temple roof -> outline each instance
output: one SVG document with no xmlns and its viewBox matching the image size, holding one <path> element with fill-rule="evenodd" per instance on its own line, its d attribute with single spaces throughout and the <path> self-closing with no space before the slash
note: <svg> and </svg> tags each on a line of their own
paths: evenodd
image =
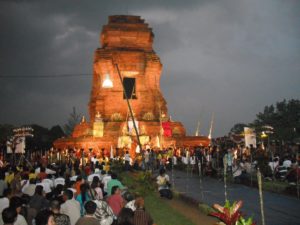
<svg viewBox="0 0 300 225">
<path fill-rule="evenodd" d="M 153 39 L 154 35 L 151 28 L 148 25 L 140 16 L 119 15 L 109 16 L 109 23 L 103 27 L 101 35 L 101 41 L 102 47 L 110 49 L 115 48 L 138 49 L 148 51 L 152 50 Z"/>
</svg>

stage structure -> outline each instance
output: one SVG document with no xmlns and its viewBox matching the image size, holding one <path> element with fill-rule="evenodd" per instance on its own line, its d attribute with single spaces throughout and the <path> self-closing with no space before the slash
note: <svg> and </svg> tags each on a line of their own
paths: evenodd
<svg viewBox="0 0 300 225">
<path fill-rule="evenodd" d="M 186 136 L 186 132 L 184 127 L 181 122 L 172 121 L 168 113 L 167 104 L 160 90 L 160 80 L 162 69 L 162 64 L 158 56 L 153 49 L 153 43 L 154 35 L 151 29 L 145 21 L 138 16 L 119 15 L 115 16 L 110 16 L 108 24 L 104 26 L 100 38 L 102 48 L 97 49 L 94 55 L 93 78 L 92 87 L 89 105 L 89 122 L 84 119 L 75 128 L 71 137 L 58 139 L 54 143 L 54 148 L 65 149 L 74 148 L 100 152 L 104 150 L 109 153 L 113 149 L 126 147 L 134 150 L 138 143 L 137 132 L 142 146 L 148 145 L 159 148 L 173 146 L 197 146 L 201 145 L 205 146 L 209 145 L 210 141 L 209 137 L 199 136 Z M 131 115 L 126 99 L 126 95 L 132 110 Z"/>
</svg>

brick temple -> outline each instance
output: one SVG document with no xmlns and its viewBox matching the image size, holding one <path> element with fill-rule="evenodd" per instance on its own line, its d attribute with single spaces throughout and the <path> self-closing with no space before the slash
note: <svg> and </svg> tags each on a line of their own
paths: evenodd
<svg viewBox="0 0 300 225">
<path fill-rule="evenodd" d="M 181 122 L 176 121 L 172 121 L 169 115 L 166 101 L 161 93 L 160 84 L 160 79 L 162 71 L 162 64 L 159 57 L 153 49 L 153 44 L 154 34 L 148 24 L 138 16 L 119 15 L 115 16 L 110 16 L 108 24 L 103 26 L 100 38 L 101 47 L 97 49 L 94 54 L 92 87 L 89 104 L 89 122 L 84 119 L 75 127 L 71 137 L 58 139 L 54 143 L 55 148 L 65 149 L 73 148 L 97 151 L 102 149 L 119 148 L 126 148 L 133 149 L 137 144 L 137 135 L 133 126 L 133 121 L 130 115 L 126 99 L 125 92 L 129 100 L 135 119 L 141 144 L 159 148 L 173 146 L 181 147 L 184 146 L 190 146 L 209 145 L 210 141 L 207 137 L 201 136 L 186 136 L 186 132 L 184 127 Z M 103 84 L 106 82 L 110 82 L 108 87 Z M 121 76 L 121 80 L 118 72 L 118 68 Z"/>
</svg>

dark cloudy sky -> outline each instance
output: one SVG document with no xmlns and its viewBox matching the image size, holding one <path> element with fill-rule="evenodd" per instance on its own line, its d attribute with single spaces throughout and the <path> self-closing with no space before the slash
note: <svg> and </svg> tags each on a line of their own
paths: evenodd
<svg viewBox="0 0 300 225">
<path fill-rule="evenodd" d="M 49 127 L 56 124 L 64 124 L 74 105 L 79 112 L 86 115 L 91 85 L 91 76 L 67 78 L 6 78 L 2 76 L 41 76 L 67 74 L 92 74 L 93 51 L 99 46 L 99 36 L 102 26 L 108 22 L 108 16 L 118 14 L 130 14 L 142 16 L 153 29 L 155 36 L 155 50 L 160 57 L 164 67 L 161 82 L 161 86 L 173 119 L 184 123 L 189 133 L 194 133 L 197 121 L 201 120 L 201 133 L 207 136 L 212 111 L 215 115 L 215 120 L 213 136 L 225 135 L 236 122 L 248 123 L 254 120 L 257 113 L 263 110 L 264 106 L 272 104 L 284 99 L 300 98 L 300 0 L 167 0 L 106 1 L 60 0 L 0 0 L 0 95 L 0 123 L 23 124 L 35 123 Z"/>
</svg>

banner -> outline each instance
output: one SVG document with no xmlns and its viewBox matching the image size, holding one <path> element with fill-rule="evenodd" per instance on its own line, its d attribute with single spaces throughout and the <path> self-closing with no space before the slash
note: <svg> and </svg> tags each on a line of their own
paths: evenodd
<svg viewBox="0 0 300 225">
<path fill-rule="evenodd" d="M 16 146 L 15 149 L 15 153 L 19 153 L 24 154 L 25 152 L 25 137 L 20 137 L 14 140 Z M 7 152 L 8 154 L 12 154 L 12 145 L 11 141 L 7 141 Z"/>
<path fill-rule="evenodd" d="M 256 134 L 254 130 L 255 129 L 252 129 L 248 127 L 244 127 L 245 141 L 245 146 L 250 148 L 251 146 L 252 145 L 255 149 L 256 147 Z"/>
<path fill-rule="evenodd" d="M 169 122 L 162 122 L 162 126 L 164 133 L 162 134 L 166 137 L 171 137 L 172 135 L 171 123 Z"/>
</svg>

